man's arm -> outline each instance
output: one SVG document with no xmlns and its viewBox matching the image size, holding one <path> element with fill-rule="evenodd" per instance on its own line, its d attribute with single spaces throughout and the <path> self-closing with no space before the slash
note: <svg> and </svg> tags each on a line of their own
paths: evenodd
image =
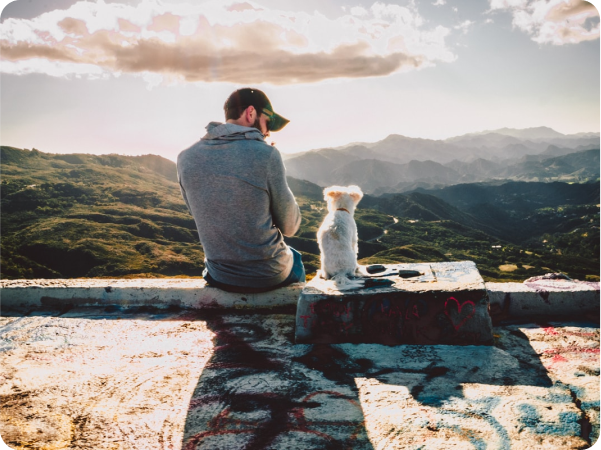
<svg viewBox="0 0 601 450">
<path fill-rule="evenodd" d="M 185 190 L 182 185 L 181 176 L 180 177 L 179 155 L 176 167 L 177 168 L 176 172 L 177 174 L 178 182 L 183 199 L 190 213 L 192 213 L 192 211 L 189 204 Z"/>
<path fill-rule="evenodd" d="M 179 182 L 180 190 L 184 201 L 187 207 L 189 212 L 192 213 L 186 194 L 186 193 L 182 185 L 181 186 L 181 182 Z"/>
<path fill-rule="evenodd" d="M 279 230 L 286 236 L 292 236 L 298 231 L 301 221 L 300 209 L 287 183 L 284 165 L 278 150 L 274 147 L 268 170 L 268 185 L 271 198 L 271 211 L 274 223 Z"/>
</svg>

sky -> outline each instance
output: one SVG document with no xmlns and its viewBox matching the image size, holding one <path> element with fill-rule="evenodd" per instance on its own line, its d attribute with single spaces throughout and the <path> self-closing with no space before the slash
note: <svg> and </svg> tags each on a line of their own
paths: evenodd
<svg viewBox="0 0 601 450">
<path fill-rule="evenodd" d="M 115 153 L 129 155 L 156 154 L 172 159 L 203 136 L 209 121 L 224 121 L 223 104 L 232 91 L 242 87 L 255 87 L 266 92 L 276 112 L 290 120 L 290 124 L 266 139 L 285 154 L 358 142 L 376 142 L 393 133 L 416 138 L 441 139 L 484 130 L 546 126 L 565 134 L 600 131 L 600 30 L 598 6 L 579 0 L 410 0 L 388 1 L 350 0 L 98 0 L 19 0 L 0 3 L 0 136 L 1 144 L 53 153 Z"/>
</svg>

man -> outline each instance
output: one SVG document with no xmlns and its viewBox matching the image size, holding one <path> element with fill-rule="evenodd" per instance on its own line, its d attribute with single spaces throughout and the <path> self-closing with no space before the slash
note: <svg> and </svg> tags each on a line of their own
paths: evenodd
<svg viewBox="0 0 601 450">
<path fill-rule="evenodd" d="M 201 243 L 205 253 L 205 269 L 203 276 L 209 285 L 233 292 L 263 292 L 306 279 L 300 254 L 285 244 L 282 235 L 291 236 L 298 230 L 301 219 L 299 208 L 287 184 L 284 167 L 279 150 L 263 141 L 272 132 L 280 130 L 290 121 L 275 113 L 267 96 L 258 89 L 244 88 L 233 92 L 224 104 L 226 123 L 211 122 L 206 128 L 208 133 L 197 143 L 179 154 L 177 164 L 178 174 L 182 195 L 196 223 Z"/>
</svg>

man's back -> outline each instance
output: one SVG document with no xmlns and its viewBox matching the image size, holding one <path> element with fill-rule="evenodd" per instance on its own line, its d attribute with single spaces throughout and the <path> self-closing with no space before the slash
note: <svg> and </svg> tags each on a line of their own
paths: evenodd
<svg viewBox="0 0 601 450">
<path fill-rule="evenodd" d="M 263 141 L 263 135 L 256 129 L 228 123 L 222 124 L 212 122 L 207 128 L 208 132 L 202 140 L 180 154 L 178 158 L 178 174 L 184 198 L 196 222 L 210 275 L 218 282 L 236 286 L 263 287 L 275 286 L 285 280 L 292 268 L 293 260 L 291 252 L 284 242 L 281 234 L 294 235 L 300 224 L 300 211 L 287 184 L 281 156 L 277 150 Z"/>
</svg>

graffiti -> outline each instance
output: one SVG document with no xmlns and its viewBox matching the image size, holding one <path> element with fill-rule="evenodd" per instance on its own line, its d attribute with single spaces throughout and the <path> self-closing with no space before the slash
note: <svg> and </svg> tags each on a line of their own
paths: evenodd
<svg viewBox="0 0 601 450">
<path fill-rule="evenodd" d="M 524 284 L 532 289 L 537 291 L 539 290 L 548 292 L 551 291 L 571 291 L 575 289 L 575 285 L 585 285 L 590 286 L 594 288 L 598 288 L 598 283 L 594 282 L 577 282 L 570 280 L 546 280 L 544 281 L 524 282 Z"/>
<path fill-rule="evenodd" d="M 347 405 L 356 410 L 361 418 L 361 408 L 357 401 L 335 391 L 317 391 L 309 394 L 297 402 L 292 401 L 284 396 L 271 393 L 251 394 L 236 394 L 235 399 L 231 399 L 228 405 L 207 422 L 207 430 L 199 432 L 188 439 L 185 445 L 184 450 L 194 450 L 206 440 L 212 437 L 231 434 L 248 434 L 244 448 L 248 450 L 264 448 L 273 442 L 281 435 L 288 433 L 304 433 L 316 436 L 324 441 L 323 448 L 338 449 L 344 448 L 341 443 L 339 438 L 320 430 L 335 428 L 338 435 L 343 428 L 347 437 L 343 440 L 349 444 L 356 441 L 364 426 L 362 420 L 312 420 L 306 416 L 306 408 L 319 408 L 322 404 L 314 400 L 317 396 L 325 396 L 327 400 L 339 398 Z M 222 396 L 209 396 L 195 399 L 191 402 L 189 414 L 194 414 L 195 409 L 222 405 L 226 399 Z M 261 412 L 267 413 L 267 418 L 263 417 L 257 420 L 243 420 L 235 416 L 246 413 L 251 416 L 257 416 Z"/>
<path fill-rule="evenodd" d="M 376 342 L 392 343 L 392 341 L 415 341 L 414 325 L 419 324 L 421 319 L 428 316 L 429 311 L 429 307 L 427 303 L 424 299 L 397 299 L 385 297 L 377 297 L 367 301 L 363 309 L 362 320 L 362 329 L 364 333 Z"/>
<path fill-rule="evenodd" d="M 419 319 L 428 312 L 428 306 L 424 299 L 413 300 L 415 301 L 406 300 L 403 302 L 397 302 L 384 298 L 379 302 L 372 303 L 369 312 L 370 318 L 376 313 L 380 313 L 386 316 L 402 318 L 406 321 L 409 321 Z M 379 310 L 377 310 L 378 304 L 379 303 Z"/>
<path fill-rule="evenodd" d="M 324 302 L 310 303 L 310 310 L 312 314 L 328 314 L 333 315 L 336 317 L 346 316 L 348 319 L 351 315 L 351 304 L 348 302 L 345 303 L 328 301 L 322 301 Z"/>
<path fill-rule="evenodd" d="M 550 400 L 555 404 L 563 406 L 571 400 L 575 410 L 570 411 L 560 410 L 555 413 L 549 412 L 554 408 L 548 406 L 544 408 L 545 414 L 541 414 L 541 409 L 535 405 L 528 403 L 523 403 L 516 406 L 516 417 L 519 424 L 518 432 L 527 431 L 538 435 L 577 436 L 581 437 L 590 445 L 594 437 L 598 436 L 598 424 L 594 434 L 592 425 L 587 410 L 598 408 L 598 402 L 584 406 L 582 401 L 578 398 L 576 391 L 581 390 L 567 384 L 559 382 L 557 388 L 563 390 L 556 393 L 536 400 Z"/>
<path fill-rule="evenodd" d="M 568 330 L 564 330 L 558 331 L 555 327 L 551 326 L 547 326 L 544 324 L 540 324 L 545 334 L 553 336 L 558 336 L 569 335 L 583 337 L 598 337 L 599 333 L 597 332 L 581 332 Z"/>
<path fill-rule="evenodd" d="M 542 354 L 549 355 L 553 355 L 563 353 L 587 353 L 600 354 L 600 348 L 583 347 L 573 346 L 568 346 L 566 347 L 556 348 L 544 350 Z"/>
<path fill-rule="evenodd" d="M 306 328 L 308 327 L 308 323 L 307 321 L 313 316 L 307 315 L 301 315 L 299 316 L 303 321 L 303 327 Z"/>
<path fill-rule="evenodd" d="M 213 317 L 207 323 L 215 333 L 213 355 L 206 368 L 190 403 L 182 448 L 186 450 L 201 448 L 238 448 L 248 450 L 287 446 L 281 443 L 293 439 L 298 442 L 307 442 L 310 448 L 339 449 L 354 448 L 356 443 L 362 448 L 371 448 L 365 430 L 361 406 L 349 387 L 354 385 L 352 377 L 339 378 L 338 361 L 343 355 L 330 348 L 317 348 L 292 361 L 306 365 L 319 365 L 325 376 L 330 376 L 343 383 L 340 390 L 320 389 L 299 371 L 291 371 L 286 362 L 265 345 L 272 337 L 265 328 L 250 323 L 225 323 L 221 317 Z"/>
<path fill-rule="evenodd" d="M 437 426 L 441 428 L 453 428 L 461 434 L 465 435 L 476 449 L 484 449 L 488 448 L 487 443 L 477 436 L 478 433 L 487 428 L 491 428 L 497 438 L 492 443 L 496 444 L 497 448 L 505 450 L 511 448 L 509 435 L 507 431 L 492 414 L 493 411 L 500 403 L 498 398 L 492 398 L 486 397 L 472 402 L 472 408 L 468 411 L 463 411 L 452 409 L 443 408 L 437 411 L 439 415 L 448 416 L 453 418 L 458 417 L 464 419 L 464 427 L 458 427 L 454 425 L 447 424 L 445 420 L 438 421 Z"/>
<path fill-rule="evenodd" d="M 471 301 L 466 301 L 460 304 L 454 297 L 451 297 L 446 300 L 444 313 L 449 319 L 456 332 L 470 319 L 474 316 L 475 312 L 475 304 Z M 457 313 L 460 319 L 458 323 L 456 323 L 452 316 L 456 316 L 450 311 L 449 304 L 453 305 L 454 304 L 456 305 Z M 464 306 L 471 306 L 470 311 L 462 317 L 461 313 Z"/>
<path fill-rule="evenodd" d="M 593 290 L 599 291 L 599 282 L 589 282 L 574 280 L 569 280 L 561 279 L 559 280 L 540 280 L 529 282 L 527 279 L 524 283 L 525 285 L 538 293 L 541 298 L 546 304 L 551 305 L 550 296 L 552 292 L 562 291 L 564 292 L 568 291 L 578 290 L 583 286 L 589 287 Z"/>
<path fill-rule="evenodd" d="M 468 323 L 474 319 L 479 303 L 485 308 L 486 304 L 475 300 L 477 293 L 472 294 L 462 301 L 454 297 L 442 297 L 394 293 L 392 294 L 377 294 L 370 297 L 358 296 L 335 300 L 325 299 L 308 303 L 304 310 L 299 313 L 298 326 L 308 330 L 312 336 L 320 336 L 314 342 L 330 343 L 343 342 L 371 342 L 389 345 L 404 344 L 432 344 L 436 343 L 465 344 L 492 343 L 491 324 L 482 323 L 467 327 Z M 489 338 L 484 331 L 491 332 Z"/>
</svg>

